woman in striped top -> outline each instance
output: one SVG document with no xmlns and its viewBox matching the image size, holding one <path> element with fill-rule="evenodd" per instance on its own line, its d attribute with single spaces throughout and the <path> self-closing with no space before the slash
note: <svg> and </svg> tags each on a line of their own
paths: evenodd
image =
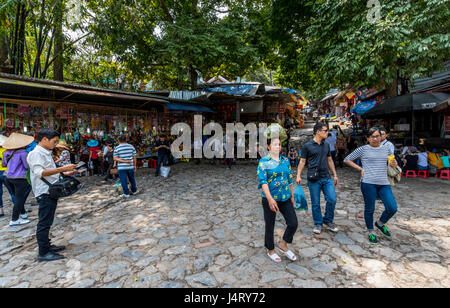
<svg viewBox="0 0 450 308">
<path fill-rule="evenodd" d="M 365 210 L 364 215 L 367 228 L 369 232 L 369 239 L 370 243 L 375 244 L 379 243 L 374 233 L 374 227 L 373 218 L 375 210 L 375 204 L 377 197 L 380 197 L 385 207 L 385 210 L 375 225 L 382 233 L 386 238 L 390 239 L 391 235 L 385 225 L 394 215 L 397 211 L 397 206 L 387 175 L 388 157 L 394 154 L 390 148 L 381 145 L 381 134 L 378 128 L 375 127 L 369 130 L 368 137 L 369 144 L 358 148 L 344 159 L 345 163 L 361 172 L 361 190 L 364 198 L 365 206 Z M 358 159 L 362 161 L 362 168 L 353 162 Z M 390 164 L 394 168 L 398 167 L 395 158 Z"/>
</svg>

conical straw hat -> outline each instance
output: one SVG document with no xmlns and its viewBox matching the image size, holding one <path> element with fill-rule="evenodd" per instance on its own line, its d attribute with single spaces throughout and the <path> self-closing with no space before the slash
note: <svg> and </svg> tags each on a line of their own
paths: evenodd
<svg viewBox="0 0 450 308">
<path fill-rule="evenodd" d="M 71 150 L 70 149 L 66 142 L 63 141 L 56 145 L 57 148 L 63 148 L 67 150 Z"/>
<path fill-rule="evenodd" d="M 0 146 L 3 146 L 4 142 L 6 141 L 8 137 L 4 136 L 5 135 L 0 135 Z"/>
<path fill-rule="evenodd" d="M 34 137 L 18 133 L 12 133 L 6 140 L 3 144 L 3 148 L 4 148 L 8 150 L 13 150 L 26 147 L 34 141 Z"/>
</svg>

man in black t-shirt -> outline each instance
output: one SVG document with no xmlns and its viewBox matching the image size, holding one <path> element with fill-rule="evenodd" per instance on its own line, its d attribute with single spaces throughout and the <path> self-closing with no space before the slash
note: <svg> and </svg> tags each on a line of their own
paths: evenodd
<svg viewBox="0 0 450 308">
<path fill-rule="evenodd" d="M 167 139 L 166 141 L 166 136 L 162 135 L 160 138 L 160 140 L 156 142 L 155 146 L 155 150 L 159 151 L 158 152 L 157 168 L 156 171 L 155 176 L 158 176 L 160 171 L 161 163 L 165 166 L 169 165 L 168 164 L 168 160 L 170 152 L 170 143 Z"/>
<path fill-rule="evenodd" d="M 403 171 L 405 172 L 410 170 L 415 171 L 419 170 L 418 169 L 418 163 L 419 157 L 416 155 L 415 154 L 416 151 L 414 151 L 410 154 L 406 155 L 406 156 L 404 160 L 405 166 L 404 164 Z"/>
<path fill-rule="evenodd" d="M 338 184 L 338 178 L 336 172 L 329 145 L 325 140 L 328 136 L 328 128 L 326 124 L 318 123 L 314 127 L 314 138 L 303 146 L 301 153 L 301 159 L 298 167 L 297 180 L 297 184 L 301 185 L 301 173 L 306 164 L 308 165 L 308 186 L 310 191 L 312 212 L 315 226 L 313 232 L 317 234 L 321 233 L 323 223 L 330 230 L 334 232 L 338 232 L 338 228 L 334 224 L 334 214 L 337 196 L 336 198 L 335 186 Z M 323 191 L 326 202 L 326 210 L 325 215 L 323 218 L 320 206 L 320 192 Z M 333 174 L 333 180 L 330 179 L 329 168 Z"/>
</svg>

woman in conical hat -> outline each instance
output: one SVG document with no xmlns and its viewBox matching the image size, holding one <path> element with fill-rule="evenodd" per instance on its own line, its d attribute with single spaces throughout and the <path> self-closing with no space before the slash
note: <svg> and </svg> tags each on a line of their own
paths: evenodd
<svg viewBox="0 0 450 308">
<path fill-rule="evenodd" d="M 8 150 L 14 150 L 24 148 L 30 144 L 34 141 L 34 137 L 18 133 L 12 133 L 4 142 L 2 146 L 4 148 Z"/>
<path fill-rule="evenodd" d="M 28 153 L 25 148 L 34 141 L 34 137 L 18 133 L 12 133 L 3 144 L 3 147 L 8 150 L 5 154 L 2 164 L 5 167 L 9 169 L 5 172 L 6 180 L 12 191 L 15 197 L 12 218 L 10 222 L 10 226 L 16 226 L 31 223 L 27 218 L 27 214 L 24 206 L 30 190 L 30 186 L 26 178 L 28 166 L 26 159 Z"/>
<path fill-rule="evenodd" d="M 14 204 L 14 195 L 9 185 L 7 184 L 6 179 L 4 176 L 4 172 L 8 169 L 5 167 L 3 167 L 1 163 L 2 163 L 4 155 L 7 150 L 2 147 L 4 142 L 9 138 L 3 135 L 0 135 L 0 217 L 4 217 L 3 206 L 3 197 L 2 199 L 3 191 L 3 183 L 8 190 L 10 194 L 12 199 L 12 203 Z"/>
<path fill-rule="evenodd" d="M 66 142 L 62 141 L 61 141 L 56 147 L 57 150 L 59 155 L 57 160 L 55 162 L 59 168 L 60 167 L 61 167 L 71 164 L 70 155 L 69 149 L 70 151 L 70 149 Z"/>
</svg>

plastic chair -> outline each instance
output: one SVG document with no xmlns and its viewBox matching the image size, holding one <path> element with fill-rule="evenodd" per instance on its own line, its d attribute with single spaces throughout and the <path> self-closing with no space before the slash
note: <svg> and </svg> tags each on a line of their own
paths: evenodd
<svg viewBox="0 0 450 308">
<path fill-rule="evenodd" d="M 450 156 L 444 156 L 440 157 L 443 163 L 444 168 L 445 168 L 449 169 L 450 167 Z"/>
<path fill-rule="evenodd" d="M 445 179 L 450 180 L 450 170 L 441 170 L 440 173 L 440 179 Z"/>
<path fill-rule="evenodd" d="M 418 177 L 422 177 L 426 179 L 426 178 L 430 177 L 429 171 L 425 170 L 419 170 L 417 176 Z"/>
<path fill-rule="evenodd" d="M 157 168 L 157 160 L 151 159 L 150 162 L 150 168 L 155 169 Z"/>
<path fill-rule="evenodd" d="M 404 177 L 408 178 L 410 177 L 413 178 L 417 178 L 417 176 L 416 172 L 412 170 L 408 170 L 406 173 L 406 176 Z"/>
</svg>

